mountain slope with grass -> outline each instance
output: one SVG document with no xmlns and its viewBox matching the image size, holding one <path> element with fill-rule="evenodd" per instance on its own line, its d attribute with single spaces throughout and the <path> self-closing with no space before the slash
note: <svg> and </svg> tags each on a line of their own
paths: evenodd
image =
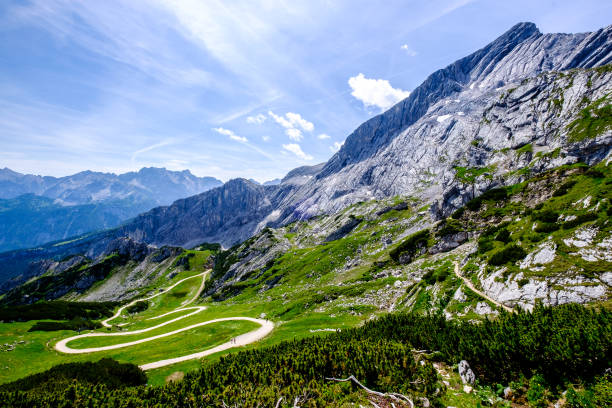
<svg viewBox="0 0 612 408">
<path fill-rule="evenodd" d="M 487 47 L 434 74 L 406 100 L 360 127 L 328 163 L 293 170 L 277 185 L 259 185 L 243 179 L 151 211 L 117 229 L 0 256 L 14 271 L 2 288 L 0 338 L 4 368 L 0 373 L 0 398 L 14 406 L 336 406 L 363 405 L 390 406 L 599 407 L 612 402 L 612 347 L 610 310 L 612 293 L 612 154 L 610 27 L 588 34 L 542 34 L 531 24 L 519 24 Z M 146 368 L 148 386 L 116 387 L 116 381 L 98 381 L 85 374 L 101 358 L 112 358 L 125 367 L 102 359 L 99 365 L 142 382 L 135 365 Z M 235 350 L 236 341 L 254 330 L 255 321 L 269 329 L 266 335 Z M 191 358 L 158 368 L 149 363 L 207 354 L 202 360 Z M 66 365 L 47 372 L 59 363 L 74 363 L 75 376 L 66 375 Z M 87 351 L 79 354 L 62 353 L 57 344 Z M 61 376 L 56 387 L 47 380 L 54 372 Z M 19 307 L 28 320 L 15 318 L 14 307 Z"/>
</svg>

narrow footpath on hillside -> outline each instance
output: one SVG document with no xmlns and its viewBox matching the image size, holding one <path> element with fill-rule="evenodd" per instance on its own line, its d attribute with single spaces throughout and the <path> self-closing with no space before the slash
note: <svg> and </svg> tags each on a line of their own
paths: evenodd
<svg viewBox="0 0 612 408">
<path fill-rule="evenodd" d="M 514 312 L 514 309 L 507 306 L 492 298 L 486 294 L 475 287 L 472 282 L 462 275 L 460 272 L 459 264 L 456 260 L 454 263 L 454 272 L 472 291 L 476 293 L 480 296 L 509 312 Z"/>
<path fill-rule="evenodd" d="M 141 365 L 140 369 L 149 370 L 193 359 L 198 359 L 225 350 L 236 347 L 244 346 L 257 341 L 268 335 L 274 329 L 274 325 L 271 321 L 242 316 L 214 319 L 198 323 L 169 332 L 134 341 L 106 346 L 80 349 L 71 348 L 66 344 L 75 340 L 88 337 L 101 337 L 133 335 L 148 332 L 196 314 L 206 309 L 205 306 L 184 307 L 198 299 L 204 287 L 206 277 L 210 270 L 182 279 L 164 290 L 143 299 L 137 299 L 119 308 L 113 316 L 101 322 L 104 327 L 113 327 L 109 322 L 119 317 L 124 310 L 139 301 L 144 301 L 152 299 L 169 291 L 186 280 L 202 276 L 202 283 L 192 298 L 183 303 L 180 307 L 161 315 L 149 318 L 149 320 L 161 318 L 165 316 L 183 311 L 193 310 L 193 312 L 145 329 L 112 333 L 106 333 L 94 332 L 70 337 L 62 340 L 55 344 L 55 350 L 68 354 L 77 354 L 97 352 L 127 347 L 170 336 L 199 327 L 219 322 L 230 321 L 250 321 L 261 325 L 258 329 L 238 336 L 227 342 L 210 349 L 200 352 L 178 357 L 153 362 Z"/>
</svg>

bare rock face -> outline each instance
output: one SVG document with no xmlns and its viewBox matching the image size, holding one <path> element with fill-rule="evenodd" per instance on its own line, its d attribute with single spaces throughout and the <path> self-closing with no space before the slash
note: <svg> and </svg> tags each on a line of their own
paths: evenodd
<svg viewBox="0 0 612 408">
<path fill-rule="evenodd" d="M 485 293 L 500 302 L 513 307 L 517 305 L 527 310 L 532 310 L 535 303 L 540 302 L 544 305 L 557 305 L 569 303 L 586 303 L 605 299 L 608 291 L 605 281 L 597 278 L 588 278 L 581 276 L 557 276 L 544 279 L 526 279 L 521 272 L 512 279 L 506 281 L 503 277 L 504 267 L 480 280 Z M 520 283 L 523 278 L 527 282 Z"/>
<path fill-rule="evenodd" d="M 461 378 L 463 384 L 472 384 L 475 382 L 476 378 L 474 373 L 471 369 L 467 361 L 466 360 L 462 360 L 458 365 L 458 371 Z"/>
<path fill-rule="evenodd" d="M 435 245 L 428 249 L 429 254 L 434 254 L 442 252 L 446 252 L 456 248 L 468 240 L 468 232 L 457 232 L 459 233 L 447 235 L 442 237 Z"/>
<path fill-rule="evenodd" d="M 539 171 L 577 160 L 601 160 L 610 148 L 610 132 L 600 139 L 577 144 L 569 143 L 562 130 L 579 109 L 578 102 L 584 96 L 592 100 L 602 97 L 610 80 L 609 74 L 602 76 L 592 88 L 587 87 L 588 78 L 584 77 L 578 82 L 554 85 L 561 75 L 543 73 L 579 67 L 587 68 L 604 65 L 612 61 L 612 26 L 589 34 L 541 34 L 532 23 L 520 23 L 484 48 L 434 73 L 407 98 L 384 113 L 364 123 L 349 136 L 340 151 L 328 161 L 319 174 L 281 203 L 281 222 L 327 213 L 331 213 L 357 201 L 419 192 L 420 197 L 440 201 L 435 212 L 444 215 L 483 191 L 504 183 L 499 177 L 484 178 L 472 186 L 462 185 L 456 181 L 454 166 L 483 167 L 495 165 L 497 174 L 507 173 L 524 167 L 531 159 L 530 155 L 500 154 L 503 149 L 517 149 L 530 143 L 537 145 L 536 151 L 551 151 L 558 147 L 563 151 L 562 160 L 541 161 Z M 561 87 L 565 93 L 561 106 L 554 105 L 551 100 L 558 98 Z"/>
</svg>

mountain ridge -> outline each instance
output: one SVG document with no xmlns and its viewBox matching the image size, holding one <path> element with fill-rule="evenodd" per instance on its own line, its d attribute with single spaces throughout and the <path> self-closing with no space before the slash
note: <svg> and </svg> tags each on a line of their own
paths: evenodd
<svg viewBox="0 0 612 408">
<path fill-rule="evenodd" d="M 122 199 L 135 195 L 140 195 L 139 199 L 146 199 L 154 202 L 158 205 L 169 204 L 178 198 L 189 196 L 223 184 L 220 180 L 213 177 L 197 177 L 188 170 L 178 171 L 172 171 L 164 168 L 144 167 L 139 170 L 120 174 L 100 172 L 86 170 L 68 176 L 58 177 L 18 173 L 6 167 L 0 170 L 0 198 L 5 199 L 15 198 L 20 195 L 29 193 L 54 199 L 64 205 L 88 204 L 109 199 Z M 156 192 L 156 195 L 150 194 L 154 188 L 165 187 L 166 191 Z"/>
<path fill-rule="evenodd" d="M 189 170 L 181 171 L 170 171 L 163 168 L 147 167 L 135 172 L 120 174 L 95 172 L 88 170 L 64 177 L 38 176 L 18 173 L 7 168 L 0 169 L 0 245 L 0 252 L 8 250 L 34 246 L 60 239 L 64 239 L 86 233 L 115 227 L 135 216 L 159 205 L 167 205 L 180 198 L 191 196 L 222 184 L 222 182 L 212 177 L 196 177 Z"/>
</svg>

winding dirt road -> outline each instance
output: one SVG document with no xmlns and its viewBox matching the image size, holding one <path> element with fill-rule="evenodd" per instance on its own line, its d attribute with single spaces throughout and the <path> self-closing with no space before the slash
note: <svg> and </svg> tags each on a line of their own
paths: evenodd
<svg viewBox="0 0 612 408">
<path fill-rule="evenodd" d="M 178 281 L 169 287 L 151 296 L 141 299 L 136 299 L 129 303 L 119 308 L 115 314 L 109 318 L 101 322 L 102 325 L 106 327 L 113 327 L 108 322 L 113 320 L 120 316 L 123 311 L 124 310 L 129 307 L 140 301 L 146 301 L 152 299 L 161 295 L 171 290 L 175 287 L 187 280 L 202 276 L 202 283 L 198 291 L 193 298 L 186 302 L 181 305 L 184 306 L 191 303 L 197 299 L 204 287 L 205 279 L 205 275 L 211 271 L 207 270 L 202 273 L 185 278 Z M 175 310 L 169 313 L 177 312 L 180 310 Z M 164 314 L 166 315 L 170 313 Z"/>
<path fill-rule="evenodd" d="M 68 354 L 79 354 L 110 350 L 131 346 L 173 335 L 195 328 L 223 321 L 250 321 L 261 325 L 260 328 L 236 337 L 233 340 L 204 351 L 174 358 L 157 361 L 141 365 L 140 369 L 149 370 L 193 359 L 197 359 L 235 347 L 243 346 L 257 341 L 268 335 L 274 328 L 274 324 L 267 320 L 248 317 L 231 317 L 215 319 L 198 323 L 169 332 L 129 342 L 100 347 L 77 349 L 70 348 L 67 344 L 75 340 L 88 337 L 98 337 L 123 336 L 144 333 L 164 326 L 196 314 L 207 308 L 203 306 L 193 306 L 191 307 L 181 307 L 150 319 L 158 319 L 177 312 L 192 310 L 194 311 L 149 328 L 124 332 L 108 333 L 89 333 L 70 337 L 57 342 L 54 347 L 57 351 Z M 122 307 L 111 317 L 103 321 L 102 325 L 106 327 L 112 327 L 108 322 L 120 316 L 123 310 L 139 301 L 152 299 L 167 292 L 186 280 L 202 276 L 202 283 L 193 298 L 185 302 L 181 306 L 188 305 L 197 299 L 204 288 L 205 276 L 209 271 L 180 280 L 166 289 L 146 298 L 135 300 Z"/>
<path fill-rule="evenodd" d="M 511 313 L 515 310 L 507 306 L 492 298 L 483 292 L 479 290 L 473 285 L 471 281 L 470 281 L 460 273 L 459 263 L 455 261 L 454 264 L 454 271 L 457 276 L 463 280 L 463 281 L 469 288 L 480 296 Z"/>
</svg>

